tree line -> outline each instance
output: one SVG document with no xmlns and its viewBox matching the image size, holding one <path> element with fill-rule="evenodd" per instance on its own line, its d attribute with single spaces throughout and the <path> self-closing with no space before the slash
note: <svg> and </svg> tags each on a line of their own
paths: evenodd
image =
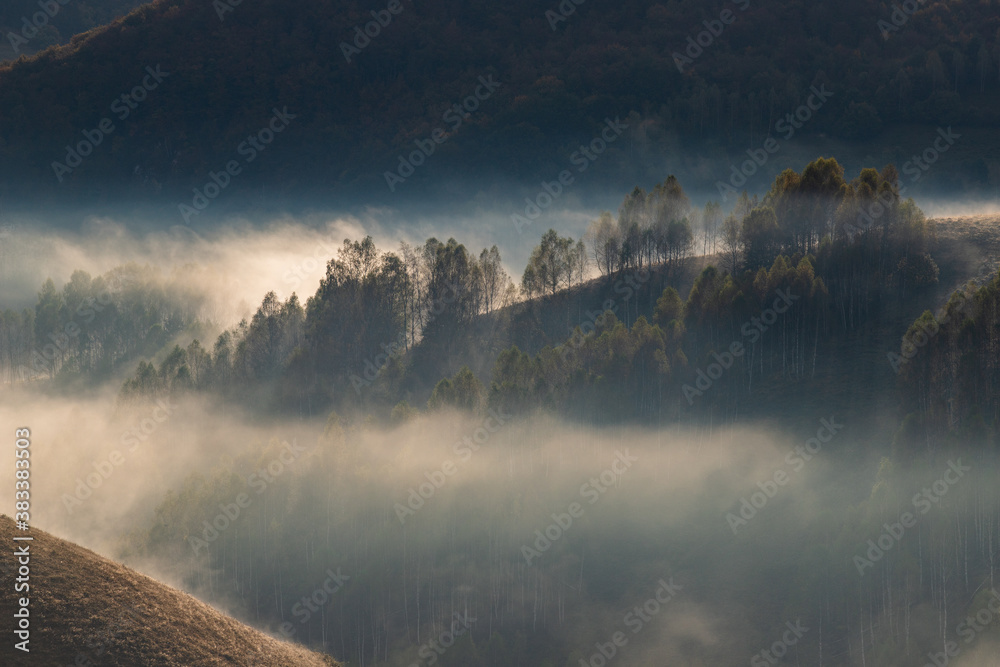
<svg viewBox="0 0 1000 667">
<path fill-rule="evenodd" d="M 212 390 L 253 402 L 277 400 L 280 405 L 309 411 L 313 399 L 320 406 L 357 402 L 361 387 L 369 385 L 376 375 L 390 373 L 399 368 L 404 357 L 422 342 L 444 347 L 476 318 L 490 316 L 519 298 L 496 245 L 475 255 L 454 239 L 443 242 L 431 237 L 421 246 L 400 245 L 398 252 L 380 251 L 370 236 L 358 241 L 346 240 L 331 260 L 315 294 L 302 305 L 295 293 L 282 304 L 274 292 L 268 293 L 253 316 L 221 334 L 210 351 L 195 340 L 186 349 L 177 345 L 158 366 L 144 361 L 122 388 L 123 400 L 136 400 L 165 391 Z M 256 390 L 265 391 L 267 398 L 259 396 Z"/>
<path fill-rule="evenodd" d="M 271 291 L 252 315 L 203 346 L 197 299 L 184 299 L 180 286 L 163 288 L 146 268 L 126 267 L 95 279 L 78 271 L 60 292 L 50 280 L 44 285 L 34 310 L 5 313 L 0 323 L 1 359 L 8 381 L 19 381 L 18 369 L 37 367 L 36 376 L 107 374 L 120 365 L 143 359 L 121 390 L 123 401 L 174 391 L 218 391 L 238 400 L 311 414 L 334 405 L 384 409 L 426 394 L 466 360 L 453 359 L 452 349 L 487 329 L 512 338 L 511 326 L 532 327 L 531 304 L 571 290 L 586 298 L 592 266 L 597 268 L 597 285 L 657 270 L 671 275 L 702 249 L 706 266 L 683 299 L 674 286 L 638 321 L 615 312 L 578 321 L 582 331 L 531 350 L 497 351 L 491 377 L 482 377 L 484 401 L 560 406 L 585 413 L 582 405 L 593 404 L 593 415 L 613 413 L 609 406 L 622 405 L 621 416 L 663 414 L 662 405 L 685 406 L 679 390 L 725 346 L 742 339 L 741 325 L 769 307 L 779 289 L 801 300 L 776 325 L 781 334 L 755 340 L 708 404 L 729 396 L 730 386 L 749 391 L 764 373 L 774 372 L 784 379 L 814 377 L 818 352 L 834 331 L 848 332 L 878 320 L 885 306 L 936 283 L 938 268 L 930 255 L 934 232 L 912 200 L 902 200 L 895 168 L 865 169 L 849 182 L 837 160 L 820 158 L 799 172 L 783 171 L 761 199 L 742 192 L 728 213 L 715 201 L 697 210 L 672 175 L 647 192 L 637 187 L 625 197 L 616 215 L 601 213 L 580 241 L 547 230 L 529 258 L 518 288 L 508 275 L 496 246 L 473 253 L 455 239 L 380 251 L 371 238 L 343 241 L 315 293 L 303 302 L 294 294 L 283 302 Z M 447 391 L 433 400 L 448 404 Z"/>
</svg>

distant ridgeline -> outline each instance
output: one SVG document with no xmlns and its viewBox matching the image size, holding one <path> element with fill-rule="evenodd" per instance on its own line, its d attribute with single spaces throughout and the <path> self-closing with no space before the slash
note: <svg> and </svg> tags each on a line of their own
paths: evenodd
<svg viewBox="0 0 1000 667">
<path fill-rule="evenodd" d="M 581 5 L 553 20 L 555 2 L 526 0 L 491 5 L 445 0 L 431 4 L 301 1 L 291 13 L 285 1 L 265 0 L 235 4 L 197 0 L 159 0 L 54 50 L 0 68 L 0 177 L 62 194 L 85 192 L 97 184 L 151 196 L 160 192 L 189 196 L 233 160 L 238 145 L 267 122 L 275 106 L 297 117 L 294 125 L 229 187 L 235 189 L 311 187 L 387 192 L 385 175 L 430 138 L 448 145 L 397 189 L 413 188 L 412 179 L 443 182 L 471 174 L 540 177 L 566 162 L 567 150 L 617 118 L 634 128 L 641 113 L 643 150 L 651 155 L 675 146 L 734 145 L 780 132 L 791 122 L 798 131 L 851 141 L 871 139 L 886 127 L 994 127 L 1000 120 L 1000 20 L 988 3 L 929 2 L 897 21 L 893 3 L 850 0 L 834 5 L 799 1 L 719 3 L 729 11 L 722 34 L 718 9 L 699 3 Z M 0 45 L 12 52 L 60 42 L 137 4 L 123 0 L 10 0 L 0 11 L 0 25 L 6 26 Z M 109 113 L 109 105 L 140 84 L 145 68 L 160 66 L 172 76 L 69 174 L 57 179 L 51 165 L 66 160 Z M 609 174 L 635 163 L 640 140 L 615 142 L 601 159 Z M 481 80 L 496 81 L 497 91 L 450 123 L 456 105 L 480 93 Z M 822 109 L 803 126 L 788 113 L 807 103 L 822 90 Z M 967 158 L 978 179 L 988 170 L 989 152 Z"/>
<path fill-rule="evenodd" d="M 0 60 L 15 60 L 22 56 L 30 56 L 50 46 L 67 43 L 74 36 L 104 25 L 144 4 L 144 0 L 5 0 L 0 10 Z"/>
</svg>

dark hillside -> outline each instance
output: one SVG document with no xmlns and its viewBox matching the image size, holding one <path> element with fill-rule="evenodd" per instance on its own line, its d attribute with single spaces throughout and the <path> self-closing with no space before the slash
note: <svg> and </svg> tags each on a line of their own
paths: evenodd
<svg viewBox="0 0 1000 667">
<path fill-rule="evenodd" d="M 867 145 L 883 125 L 908 124 L 918 145 L 921 130 L 952 124 L 972 129 L 997 123 L 1000 88 L 1000 18 L 993 3 L 928 3 L 886 40 L 877 25 L 892 15 L 893 3 L 853 0 L 833 6 L 786 0 L 778 6 L 753 3 L 589 3 L 550 26 L 551 2 L 527 0 L 501 4 L 447 0 L 430 4 L 403 2 L 392 18 L 359 53 L 345 53 L 359 27 L 372 20 L 371 5 L 355 1 L 333 4 L 325 0 L 244 2 L 226 12 L 200 0 L 159 0 L 64 46 L 0 68 L 0 178 L 50 191 L 91 195 L 116 191 L 189 196 L 237 154 L 237 147 L 285 106 L 295 118 L 289 130 L 228 187 L 251 192 L 389 196 L 385 174 L 440 126 L 448 137 L 435 156 L 394 192 L 421 192 L 416 183 L 471 177 L 549 178 L 563 168 L 578 145 L 599 131 L 608 117 L 630 123 L 629 139 L 610 146 L 598 169 L 635 179 L 639 162 L 679 151 L 694 163 L 704 147 L 757 146 L 769 135 L 787 138 L 779 121 L 823 85 L 833 95 L 802 132 Z M 142 82 L 146 68 L 160 66 L 170 75 L 124 118 L 114 116 L 109 105 Z M 688 66 L 674 58 L 724 10 L 735 12 L 735 21 Z M 65 147 L 78 144 L 107 117 L 116 128 L 82 163 L 57 177 L 52 162 L 75 161 Z M 482 77 L 502 83 L 493 93 L 482 91 L 473 113 L 449 119 L 446 110 L 475 92 Z M 991 179 L 987 145 L 966 165 L 952 167 L 972 179 Z"/>
<path fill-rule="evenodd" d="M 971 280 L 980 284 L 995 277 L 1000 266 L 1000 219 L 984 216 L 973 218 L 950 218 L 930 221 L 938 235 L 931 252 L 940 268 L 939 281 L 910 298 L 885 301 L 876 318 L 859 327 L 822 330 L 816 343 L 827 352 L 817 355 L 817 365 L 803 378 L 791 384 L 776 377 L 756 385 L 731 408 L 746 417 L 778 417 L 825 409 L 854 414 L 892 413 L 898 405 L 896 390 L 898 378 L 887 358 L 888 352 L 898 352 L 901 339 L 911 325 L 925 310 L 937 311 L 955 291 Z M 657 301 L 666 287 L 673 287 L 685 301 L 695 280 L 707 265 L 721 266 L 721 256 L 690 257 L 676 267 L 659 266 L 650 271 L 628 271 L 594 280 L 552 296 L 542 296 L 478 319 L 464 337 L 458 337 L 445 349 L 427 340 L 413 352 L 411 401 L 419 405 L 426 401 L 433 386 L 433 378 L 450 377 L 467 364 L 487 387 L 493 379 L 494 364 L 500 352 L 514 345 L 532 357 L 546 346 L 556 347 L 565 343 L 577 326 L 593 325 L 607 305 L 630 328 L 640 316 L 652 321 Z M 693 409 L 689 416 L 704 415 Z"/>
</svg>

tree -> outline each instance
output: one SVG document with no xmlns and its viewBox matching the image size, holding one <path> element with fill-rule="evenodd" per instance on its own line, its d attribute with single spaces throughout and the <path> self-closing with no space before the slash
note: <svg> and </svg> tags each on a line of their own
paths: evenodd
<svg viewBox="0 0 1000 667">
<path fill-rule="evenodd" d="M 655 186 L 646 199 L 650 229 L 649 242 L 644 249 L 650 261 L 654 252 L 659 261 L 672 260 L 686 253 L 690 245 L 692 236 L 687 218 L 691 210 L 691 204 L 675 176 L 671 175 L 662 183 Z"/>
<path fill-rule="evenodd" d="M 600 273 L 609 276 L 617 269 L 621 254 L 621 237 L 613 216 L 610 212 L 603 211 L 598 219 L 591 222 L 587 234 L 592 250 L 594 261 Z"/>
<path fill-rule="evenodd" d="M 406 272 L 408 288 L 403 296 L 405 343 L 407 349 L 417 341 L 423 325 L 423 307 L 425 300 L 427 278 L 428 274 L 422 253 L 418 255 L 418 250 L 404 242 L 400 243 L 400 252 Z"/>
<path fill-rule="evenodd" d="M 540 280 L 536 274 L 536 269 L 530 262 L 526 267 L 522 277 L 521 285 L 523 293 L 527 299 L 532 299 L 544 289 Z"/>
<path fill-rule="evenodd" d="M 567 269 L 568 287 L 572 289 L 574 278 L 577 284 L 582 283 L 586 274 L 589 262 L 585 244 L 583 240 L 579 240 L 576 244 L 569 248 L 567 252 Z"/>
<path fill-rule="evenodd" d="M 504 269 L 499 251 L 495 244 L 488 250 L 484 249 L 481 253 L 479 259 L 479 274 L 480 285 L 479 290 L 482 298 L 483 312 L 489 314 L 502 305 L 507 286 L 510 282 L 510 277 Z"/>
<path fill-rule="evenodd" d="M 720 232 L 724 217 L 721 206 L 718 202 L 707 202 L 704 208 L 701 219 L 703 239 L 704 239 L 703 254 L 707 254 L 711 246 L 711 252 L 715 253 L 716 241 Z"/>
<path fill-rule="evenodd" d="M 58 354 L 59 364 L 63 361 L 64 351 L 63 347 L 54 345 L 53 338 L 61 340 L 63 335 L 62 322 L 64 301 L 62 296 L 57 290 L 53 281 L 50 277 L 44 283 L 38 295 L 38 302 L 35 308 L 35 341 L 38 351 L 42 353 L 49 363 L 49 371 L 52 376 L 58 369 L 55 364 L 55 355 L 45 355 L 46 348 L 54 348 Z"/>
<path fill-rule="evenodd" d="M 403 400 L 396 404 L 391 411 L 390 416 L 390 422 L 397 425 L 406 422 L 415 417 L 419 414 L 416 409 L 412 408 L 407 401 Z"/>
<path fill-rule="evenodd" d="M 345 240 L 336 258 L 329 261 L 326 274 L 315 295 L 308 300 L 305 311 L 304 339 L 312 353 L 314 366 L 336 376 L 356 371 L 355 367 L 383 352 L 382 346 L 404 340 L 406 332 L 405 308 L 410 281 L 406 265 L 393 253 L 379 254 L 370 236 L 359 242 Z M 276 315 L 278 304 L 271 301 L 250 326 L 255 344 L 259 344 L 258 338 L 270 324 L 268 318 Z M 287 317 L 294 317 L 297 300 L 288 306 Z"/>
<path fill-rule="evenodd" d="M 685 218 L 671 221 L 667 227 L 665 247 L 666 247 L 666 259 L 671 262 L 682 259 L 689 253 L 693 243 L 693 235 L 689 221 Z"/>
<path fill-rule="evenodd" d="M 626 196 L 619 210 L 618 225 L 618 235 L 621 240 L 620 251 L 620 268 L 633 268 L 642 264 L 644 231 L 648 229 L 648 212 L 647 195 L 642 188 L 636 187 L 630 194 Z"/>
<path fill-rule="evenodd" d="M 780 250 L 779 228 L 773 207 L 761 207 L 753 210 L 744 220 L 740 232 L 742 245 L 745 253 L 746 263 L 750 269 L 771 263 Z"/>
<path fill-rule="evenodd" d="M 560 238 L 555 230 L 550 229 L 543 235 L 540 245 L 535 248 L 530 257 L 522 279 L 522 287 L 527 295 L 547 292 L 553 295 L 565 284 L 570 285 L 574 269 L 573 265 L 575 254 L 572 237 Z"/>
<path fill-rule="evenodd" d="M 732 214 L 727 216 L 723 224 L 722 242 L 726 266 L 730 274 L 735 274 L 739 266 L 743 248 L 740 223 Z"/>
<path fill-rule="evenodd" d="M 676 290 L 672 287 L 667 287 L 658 299 L 656 303 L 654 314 L 654 322 L 662 326 L 669 324 L 672 321 L 681 317 L 683 313 L 684 304 Z"/>
<path fill-rule="evenodd" d="M 277 375 L 284 369 L 287 361 L 293 350 L 304 342 L 305 314 L 295 293 L 282 305 L 274 292 L 269 292 L 251 320 L 241 340 L 237 346 L 237 367 L 247 374 L 247 378 L 264 379 Z"/>
<path fill-rule="evenodd" d="M 482 405 L 484 394 L 483 386 L 467 366 L 463 366 L 452 379 L 445 378 L 437 383 L 428 402 L 429 409 L 439 409 L 447 406 L 469 411 L 476 411 Z"/>
<path fill-rule="evenodd" d="M 491 406 L 504 410 L 517 411 L 528 409 L 533 402 L 537 373 L 536 363 L 526 354 L 513 346 L 499 354 L 493 368 L 489 402 Z"/>
<path fill-rule="evenodd" d="M 844 168 L 833 158 L 818 158 L 806 166 L 797 185 L 796 191 L 801 201 L 798 213 L 799 218 L 804 224 L 796 229 L 796 233 L 805 240 L 805 252 L 811 251 L 814 242 L 833 231 L 834 214 L 841 199 L 843 190 L 846 184 L 844 177 Z"/>
<path fill-rule="evenodd" d="M 434 318 L 429 318 L 423 334 L 434 338 L 439 342 L 450 340 L 479 313 L 482 299 L 478 290 L 481 284 L 480 267 L 474 256 L 469 254 L 464 245 L 459 243 L 452 237 L 444 244 L 428 241 L 428 253 L 432 252 L 431 265 L 427 291 L 428 306 Z"/>
</svg>

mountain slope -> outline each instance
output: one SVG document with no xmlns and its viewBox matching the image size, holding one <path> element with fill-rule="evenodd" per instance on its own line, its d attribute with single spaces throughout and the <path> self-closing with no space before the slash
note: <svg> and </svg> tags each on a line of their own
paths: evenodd
<svg viewBox="0 0 1000 667">
<path fill-rule="evenodd" d="M 228 12 L 201 0 L 159 0 L 67 45 L 0 68 L 0 177 L 10 182 L 8 193 L 19 194 L 15 182 L 60 193 L 127 188 L 150 196 L 165 191 L 189 198 L 232 158 L 244 167 L 226 191 L 304 191 L 389 194 L 385 175 L 440 127 L 447 137 L 427 161 L 393 191 L 415 192 L 419 183 L 465 178 L 553 178 L 582 142 L 596 136 L 606 118 L 632 118 L 628 138 L 611 145 L 596 168 L 632 180 L 645 163 L 661 169 L 664 155 L 680 154 L 710 187 L 720 174 L 705 174 L 703 149 L 740 151 L 760 143 L 766 131 L 808 99 L 814 85 L 834 93 L 797 136 L 821 133 L 847 141 L 868 140 L 883 126 L 913 126 L 912 136 L 890 138 L 906 149 L 924 146 L 923 130 L 943 123 L 985 128 L 1000 121 L 998 65 L 1000 16 L 983 4 L 964 2 L 934 3 L 922 8 L 891 38 L 883 40 L 877 23 L 893 15 L 892 3 L 852 0 L 836 7 L 783 0 L 776 6 L 741 1 L 712 7 L 698 3 L 581 5 L 563 21 L 553 19 L 550 0 L 525 0 L 499 5 L 483 1 L 392 4 L 398 13 L 358 0 L 335 4 L 322 0 L 306 0 L 294 6 L 272 0 L 238 4 Z M 239 146 L 286 106 L 295 119 L 252 163 L 240 157 Z M 674 58 L 727 8 L 737 19 L 689 64 Z M 79 165 L 57 175 L 52 162 L 75 163 L 66 146 L 76 146 L 106 118 L 115 126 Z M 160 65 L 169 75 L 130 109 L 110 105 L 142 83 L 147 68 Z M 450 108 L 474 94 L 482 76 L 502 83 L 469 114 L 443 116 Z M 968 179 L 992 179 L 987 145 L 967 159 Z M 367 23 L 373 38 L 358 34 Z"/>
<path fill-rule="evenodd" d="M 0 60 L 16 59 L 22 55 L 32 55 L 51 45 L 66 43 L 75 35 L 106 24 L 143 4 L 149 0 L 77 0 L 55 4 L 44 2 L 40 5 L 37 0 L 6 0 L 0 8 L 0 34 L 6 38 L 0 41 Z M 38 13 L 41 5 L 46 15 Z"/>
<path fill-rule="evenodd" d="M 272 638 L 222 614 L 194 598 L 81 547 L 34 528 L 30 533 L 34 541 L 15 543 L 11 539 L 16 532 L 11 518 L 0 514 L 0 535 L 6 545 L 30 545 L 30 654 L 13 649 L 12 641 L 5 641 L 0 651 L 0 663 L 7 665 L 58 665 L 73 664 L 185 666 L 204 665 L 248 665 L 301 667 L 338 665 L 330 658 Z M 15 611 L 10 553 L 4 556 L 5 593 L 0 600 L 0 613 L 9 623 Z"/>
</svg>

